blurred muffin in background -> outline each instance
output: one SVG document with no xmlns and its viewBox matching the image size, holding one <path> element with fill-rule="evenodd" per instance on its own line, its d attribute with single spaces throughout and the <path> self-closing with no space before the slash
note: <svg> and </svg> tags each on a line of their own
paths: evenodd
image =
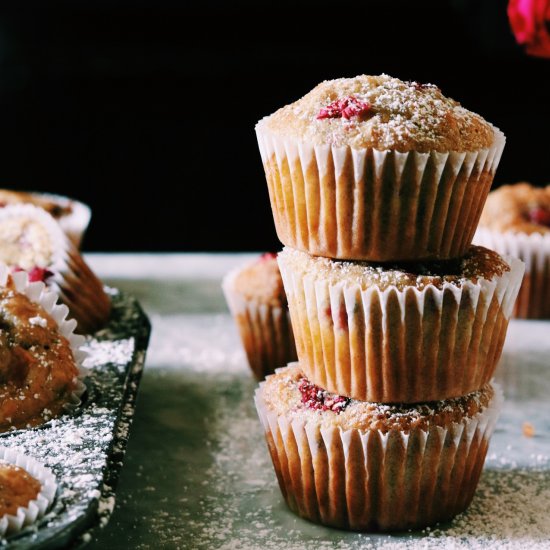
<svg viewBox="0 0 550 550">
<path fill-rule="evenodd" d="M 225 276 L 222 286 L 228 306 L 235 320 L 251 368 L 258 380 L 262 380 L 265 376 L 274 372 L 275 368 L 281 367 L 296 359 L 296 349 L 287 305 L 287 301 L 275 253 L 265 253 L 257 259 L 233 270 Z"/>
<path fill-rule="evenodd" d="M 550 185 L 543 187 L 537 187 L 525 182 L 503 186 L 490 193 L 481 216 L 480 223 L 473 242 L 492 249 L 503 255 L 519 257 L 525 264 L 525 274 L 513 314 L 520 318 L 550 318 Z"/>
<path fill-rule="evenodd" d="M 31 204 L 47 211 L 60 225 L 63 230 L 78 249 L 80 246 L 85 232 L 89 224 L 91 216 L 91 210 L 86 204 L 68 197 L 48 193 L 28 192 L 0 189 L 0 207 L 17 204 Z"/>
</svg>

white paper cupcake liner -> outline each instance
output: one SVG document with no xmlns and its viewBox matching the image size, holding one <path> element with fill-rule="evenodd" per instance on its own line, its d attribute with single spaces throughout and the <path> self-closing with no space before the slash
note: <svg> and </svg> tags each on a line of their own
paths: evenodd
<svg viewBox="0 0 550 550">
<path fill-rule="evenodd" d="M 61 216 L 57 221 L 64 232 L 69 238 L 77 249 L 79 249 L 84 235 L 91 218 L 91 210 L 89 206 L 84 203 L 71 198 L 60 195 L 47 193 L 32 192 L 31 195 L 37 198 L 41 198 L 47 200 L 57 203 L 64 207 L 71 207 L 71 213 Z"/>
<path fill-rule="evenodd" d="M 269 450 L 282 493 L 290 509 L 299 515 L 314 522 L 345 529 L 394 531 L 419 528 L 450 519 L 467 508 L 473 497 L 483 466 L 488 446 L 503 400 L 501 390 L 495 386 L 495 394 L 488 407 L 474 416 L 452 424 L 447 428 L 435 426 L 428 430 L 412 429 L 407 433 L 394 429 L 388 432 L 352 429 L 345 431 L 337 427 L 323 428 L 313 421 L 290 420 L 269 410 L 262 398 L 262 383 L 255 396 L 256 407 L 264 428 Z"/>
<path fill-rule="evenodd" d="M 77 250 L 61 229 L 55 219 L 42 209 L 29 204 L 18 204 L 0 208 L 0 221 L 11 218 L 25 217 L 34 219 L 44 227 L 51 239 L 53 251 L 50 264 L 46 267 L 54 274 L 46 281 L 59 295 L 61 299 L 69 308 L 72 316 L 77 320 L 79 332 L 89 333 L 104 325 L 109 317 L 111 305 L 110 299 L 103 289 L 103 285 L 86 264 Z"/>
<path fill-rule="evenodd" d="M 325 280 L 318 280 L 314 273 L 304 275 L 292 269 L 292 264 L 279 254 L 278 260 L 289 305 L 299 361 L 307 377 L 315 384 L 331 392 L 365 401 L 392 403 L 410 403 L 439 400 L 463 395 L 480 388 L 491 379 L 501 354 L 508 324 L 524 271 L 522 262 L 514 258 L 505 258 L 512 270 L 490 280 L 481 279 L 475 284 L 466 281 L 460 288 L 446 282 L 440 290 L 430 284 L 421 291 L 412 286 L 400 291 L 394 285 L 382 291 L 377 286 L 362 290 L 361 285 L 350 282 L 331 284 Z"/>
<path fill-rule="evenodd" d="M 250 366 L 256 378 L 261 381 L 266 375 L 271 374 L 278 368 L 296 360 L 296 350 L 289 312 L 286 307 L 276 306 L 262 303 L 247 299 L 236 291 L 234 280 L 246 266 L 235 269 L 226 275 L 222 283 L 222 288 L 230 311 L 236 323 L 243 346 Z"/>
<path fill-rule="evenodd" d="M 499 232 L 479 227 L 474 237 L 474 243 L 493 249 L 502 255 L 514 256 L 522 260 L 525 264 L 525 275 L 518 296 L 514 313 L 514 317 L 525 318 L 550 318 L 550 233 L 542 234 L 538 233 L 528 234 L 520 232 Z"/>
<path fill-rule="evenodd" d="M 23 271 L 10 274 L 10 268 L 4 264 L 0 262 L 0 286 L 5 287 L 10 276 L 17 292 L 24 294 L 30 301 L 41 306 L 54 320 L 57 324 L 59 333 L 68 340 L 78 373 L 75 380 L 75 389 L 67 396 L 67 400 L 63 407 L 66 413 L 73 413 L 81 404 L 83 395 L 87 389 L 84 380 L 89 370 L 82 366 L 87 354 L 82 348 L 85 342 L 85 337 L 74 333 L 77 324 L 74 319 L 67 318 L 70 309 L 64 304 L 58 303 L 59 297 L 52 289 L 47 287 L 43 282 L 29 282 L 27 273 Z"/>
<path fill-rule="evenodd" d="M 401 261 L 434 258 L 450 258 L 462 256 L 470 245 L 505 144 L 505 136 L 495 127 L 495 143 L 491 148 L 470 152 L 454 152 L 404 153 L 312 144 L 274 134 L 259 126 L 256 131 L 269 189 L 269 194 L 278 237 L 285 245 L 320 256 L 341 259 L 380 261 Z"/>
<path fill-rule="evenodd" d="M 18 508 L 15 515 L 5 514 L 0 520 L 0 536 L 11 535 L 19 532 L 22 528 L 32 524 L 39 518 L 43 516 L 50 507 L 55 497 L 57 489 L 57 482 L 55 476 L 50 469 L 46 467 L 34 459 L 21 453 L 14 449 L 0 447 L 0 460 L 17 466 L 23 469 L 29 474 L 41 483 L 41 489 L 36 498 L 30 501 L 27 506 Z"/>
</svg>

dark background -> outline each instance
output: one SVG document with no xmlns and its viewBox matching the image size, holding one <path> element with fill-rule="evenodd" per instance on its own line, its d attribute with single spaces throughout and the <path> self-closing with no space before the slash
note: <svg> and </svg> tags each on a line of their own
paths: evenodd
<svg viewBox="0 0 550 550">
<path fill-rule="evenodd" d="M 323 79 L 385 72 L 400 78 L 432 83 L 503 130 L 508 141 L 494 184 L 525 179 L 540 185 L 549 181 L 550 60 L 530 58 L 517 46 L 509 28 L 504 0 L 367 1 L 350 3 L 296 2 L 233 3 L 201 2 L 110 2 L 15 3 L 13 8 L 0 7 L 0 185 L 20 189 L 42 190 L 69 195 L 91 204 L 94 215 L 85 243 L 86 250 L 227 251 L 279 249 L 253 127 L 259 118 L 300 97 Z"/>
</svg>

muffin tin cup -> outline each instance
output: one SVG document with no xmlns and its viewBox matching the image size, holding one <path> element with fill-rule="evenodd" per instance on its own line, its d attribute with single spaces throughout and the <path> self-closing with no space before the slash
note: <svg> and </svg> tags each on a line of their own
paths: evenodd
<svg viewBox="0 0 550 550">
<path fill-rule="evenodd" d="M 58 218 L 57 222 L 62 229 L 77 249 L 79 249 L 85 232 L 88 227 L 91 217 L 91 209 L 87 204 L 65 196 L 47 193 L 32 192 L 31 195 L 39 199 L 45 199 L 61 205 L 65 207 L 67 206 L 71 208 L 71 212 Z"/>
<path fill-rule="evenodd" d="M 273 134 L 260 125 L 256 132 L 269 190 L 269 194 L 278 237 L 286 245 L 315 255 L 339 259 L 381 261 L 400 261 L 458 257 L 463 255 L 470 245 L 505 144 L 504 134 L 494 127 L 495 140 L 493 147 L 470 152 L 400 152 L 319 145 Z"/>
<path fill-rule="evenodd" d="M 34 523 L 38 519 L 43 516 L 50 507 L 55 497 L 57 489 L 57 482 L 55 476 L 50 469 L 46 467 L 36 460 L 13 449 L 0 447 L 0 460 L 19 467 L 23 469 L 41 483 L 41 488 L 36 498 L 31 500 L 26 507 L 20 506 L 15 515 L 7 514 L 0 518 L 0 536 L 11 535 L 19 532 L 23 528 Z"/>
<path fill-rule="evenodd" d="M 513 232 L 499 232 L 490 230 L 486 228 L 478 228 L 474 237 L 475 243 L 497 251 L 500 255 L 510 255 L 521 259 L 525 264 L 525 274 L 513 313 L 513 317 L 524 318 L 541 319 L 550 318 L 550 234 Z"/>
<path fill-rule="evenodd" d="M 257 380 L 263 380 L 268 374 L 272 374 L 276 369 L 296 360 L 296 348 L 288 308 L 275 306 L 247 299 L 235 291 L 235 279 L 243 268 L 239 268 L 232 271 L 225 276 L 222 284 L 222 288 L 231 313 L 236 322 L 240 337 L 250 366 Z"/>
<path fill-rule="evenodd" d="M 412 286 L 400 291 L 394 285 L 382 291 L 375 286 L 365 290 L 358 284 L 350 282 L 333 284 L 292 270 L 292 264 L 279 255 L 279 265 L 288 301 L 300 364 L 308 379 L 330 392 L 360 400 L 389 403 L 411 403 L 446 399 L 466 394 L 478 389 L 491 379 L 501 354 L 508 324 L 524 271 L 522 262 L 514 258 L 505 258 L 512 270 L 490 280 L 480 279 L 476 284 L 466 281 L 460 288 L 446 282 L 441 290 L 430 284 L 421 291 Z"/>
<path fill-rule="evenodd" d="M 100 281 L 89 268 L 74 245 L 63 232 L 57 222 L 44 210 L 29 204 L 21 205 L 17 204 L 0 209 L 0 221 L 13 217 L 26 217 L 34 219 L 44 227 L 51 240 L 53 252 L 51 262 L 46 268 L 54 274 L 46 281 L 60 296 L 62 301 L 69 307 L 72 316 L 77 320 L 79 332 L 90 333 L 104 325 L 110 314 L 111 302 Z"/>
<path fill-rule="evenodd" d="M 67 400 L 63 407 L 66 413 L 72 413 L 79 408 L 82 402 L 82 397 L 87 390 L 84 380 L 89 371 L 82 365 L 87 355 L 81 348 L 85 342 L 85 337 L 74 333 L 76 326 L 76 320 L 67 318 L 69 310 L 66 305 L 58 303 L 59 296 L 42 282 L 29 282 L 27 273 L 23 271 L 10 274 L 10 267 L 0 263 L 0 286 L 6 286 L 10 275 L 17 292 L 24 294 L 30 301 L 41 306 L 54 320 L 57 324 L 59 333 L 66 338 L 69 342 L 78 373 L 74 381 L 75 385 L 72 392 L 67 396 Z"/>
<path fill-rule="evenodd" d="M 473 497 L 483 466 L 488 446 L 503 400 L 501 390 L 495 386 L 495 394 L 488 407 L 474 416 L 452 424 L 446 428 L 435 426 L 425 430 L 414 428 L 407 433 L 394 428 L 385 434 L 379 430 L 342 429 L 335 427 L 322 427 L 313 421 L 290 419 L 269 410 L 262 398 L 261 384 L 255 395 L 256 407 L 264 428 L 269 450 L 281 490 L 289 508 L 302 517 L 317 523 L 345 529 L 375 531 L 393 531 L 419 528 L 450 519 L 467 508 Z"/>
</svg>

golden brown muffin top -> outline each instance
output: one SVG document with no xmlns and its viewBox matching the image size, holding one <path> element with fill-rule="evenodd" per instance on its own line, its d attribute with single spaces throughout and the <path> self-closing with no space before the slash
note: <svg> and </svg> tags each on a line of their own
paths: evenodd
<svg viewBox="0 0 550 550">
<path fill-rule="evenodd" d="M 360 75 L 356 77 L 324 81 L 299 100 L 282 108 L 259 122 L 257 128 L 266 130 L 278 135 L 291 137 L 318 145 L 323 144 L 356 148 L 372 147 L 379 150 L 414 151 L 422 152 L 473 151 L 493 146 L 495 137 L 494 128 L 480 116 L 465 109 L 457 102 L 444 96 L 435 85 L 402 81 L 384 74 L 379 76 Z"/>
<path fill-rule="evenodd" d="M 273 375 L 267 377 L 260 390 L 264 402 L 269 410 L 280 416 L 284 416 L 291 421 L 295 419 L 319 423 L 323 427 L 338 427 L 344 430 L 355 429 L 364 431 L 371 430 L 379 430 L 384 433 L 394 429 L 408 433 L 412 428 L 425 430 L 432 426 L 448 427 L 454 422 L 459 422 L 466 418 L 470 418 L 486 408 L 494 395 L 494 389 L 489 383 L 480 390 L 457 398 L 420 404 L 385 404 L 360 401 L 332 394 L 314 385 L 306 379 L 300 368 L 298 363 L 292 363 L 287 367 L 280 369 Z"/>
<path fill-rule="evenodd" d="M 16 204 L 32 204 L 45 210 L 56 219 L 72 213 L 72 209 L 70 204 L 62 204 L 44 196 L 20 191 L 15 191 L 4 189 L 0 189 L 0 207 Z"/>
<path fill-rule="evenodd" d="M 40 221 L 26 216 L 15 216 L 0 220 L 0 261 L 10 266 L 16 266 L 23 269 L 28 270 L 38 266 L 43 268 L 48 266 L 52 263 L 53 245 L 51 237 L 48 231 Z"/>
<path fill-rule="evenodd" d="M 509 266 L 498 253 L 480 246 L 471 246 L 465 256 L 457 259 L 409 263 L 383 264 L 361 261 L 351 262 L 312 256 L 306 253 L 287 247 L 279 254 L 280 265 L 288 265 L 291 270 L 303 276 L 307 275 L 317 280 L 325 281 L 332 285 L 339 283 L 358 284 L 364 290 L 375 286 L 381 290 L 394 286 L 401 290 L 411 287 L 421 290 L 430 284 L 440 289 L 447 283 L 460 288 L 466 282 L 476 283 L 481 279 L 489 280 L 511 270 Z"/>
<path fill-rule="evenodd" d="M 60 332 L 56 321 L 39 305 L 29 300 L 27 296 L 16 291 L 10 280 L 6 287 L 0 288 L 0 431 L 40 424 L 61 413 L 63 406 L 75 388 L 78 371 L 69 341 Z"/>
<path fill-rule="evenodd" d="M 480 226 L 494 231 L 503 232 L 509 231 L 516 232 L 523 232 L 528 234 L 537 233 L 550 234 L 550 185 L 540 188 L 534 186 L 526 182 L 521 182 L 515 184 L 502 186 L 489 193 L 480 220 Z"/>
<path fill-rule="evenodd" d="M 286 297 L 275 253 L 265 253 L 260 258 L 244 267 L 239 271 L 234 280 L 234 290 L 248 300 L 259 302 L 274 306 L 286 305 Z"/>
<path fill-rule="evenodd" d="M 29 503 L 37 497 L 41 489 L 41 483 L 22 468 L 4 461 L 0 461 L 0 517 L 6 514 L 15 515 L 19 506 L 27 507 Z"/>
</svg>

